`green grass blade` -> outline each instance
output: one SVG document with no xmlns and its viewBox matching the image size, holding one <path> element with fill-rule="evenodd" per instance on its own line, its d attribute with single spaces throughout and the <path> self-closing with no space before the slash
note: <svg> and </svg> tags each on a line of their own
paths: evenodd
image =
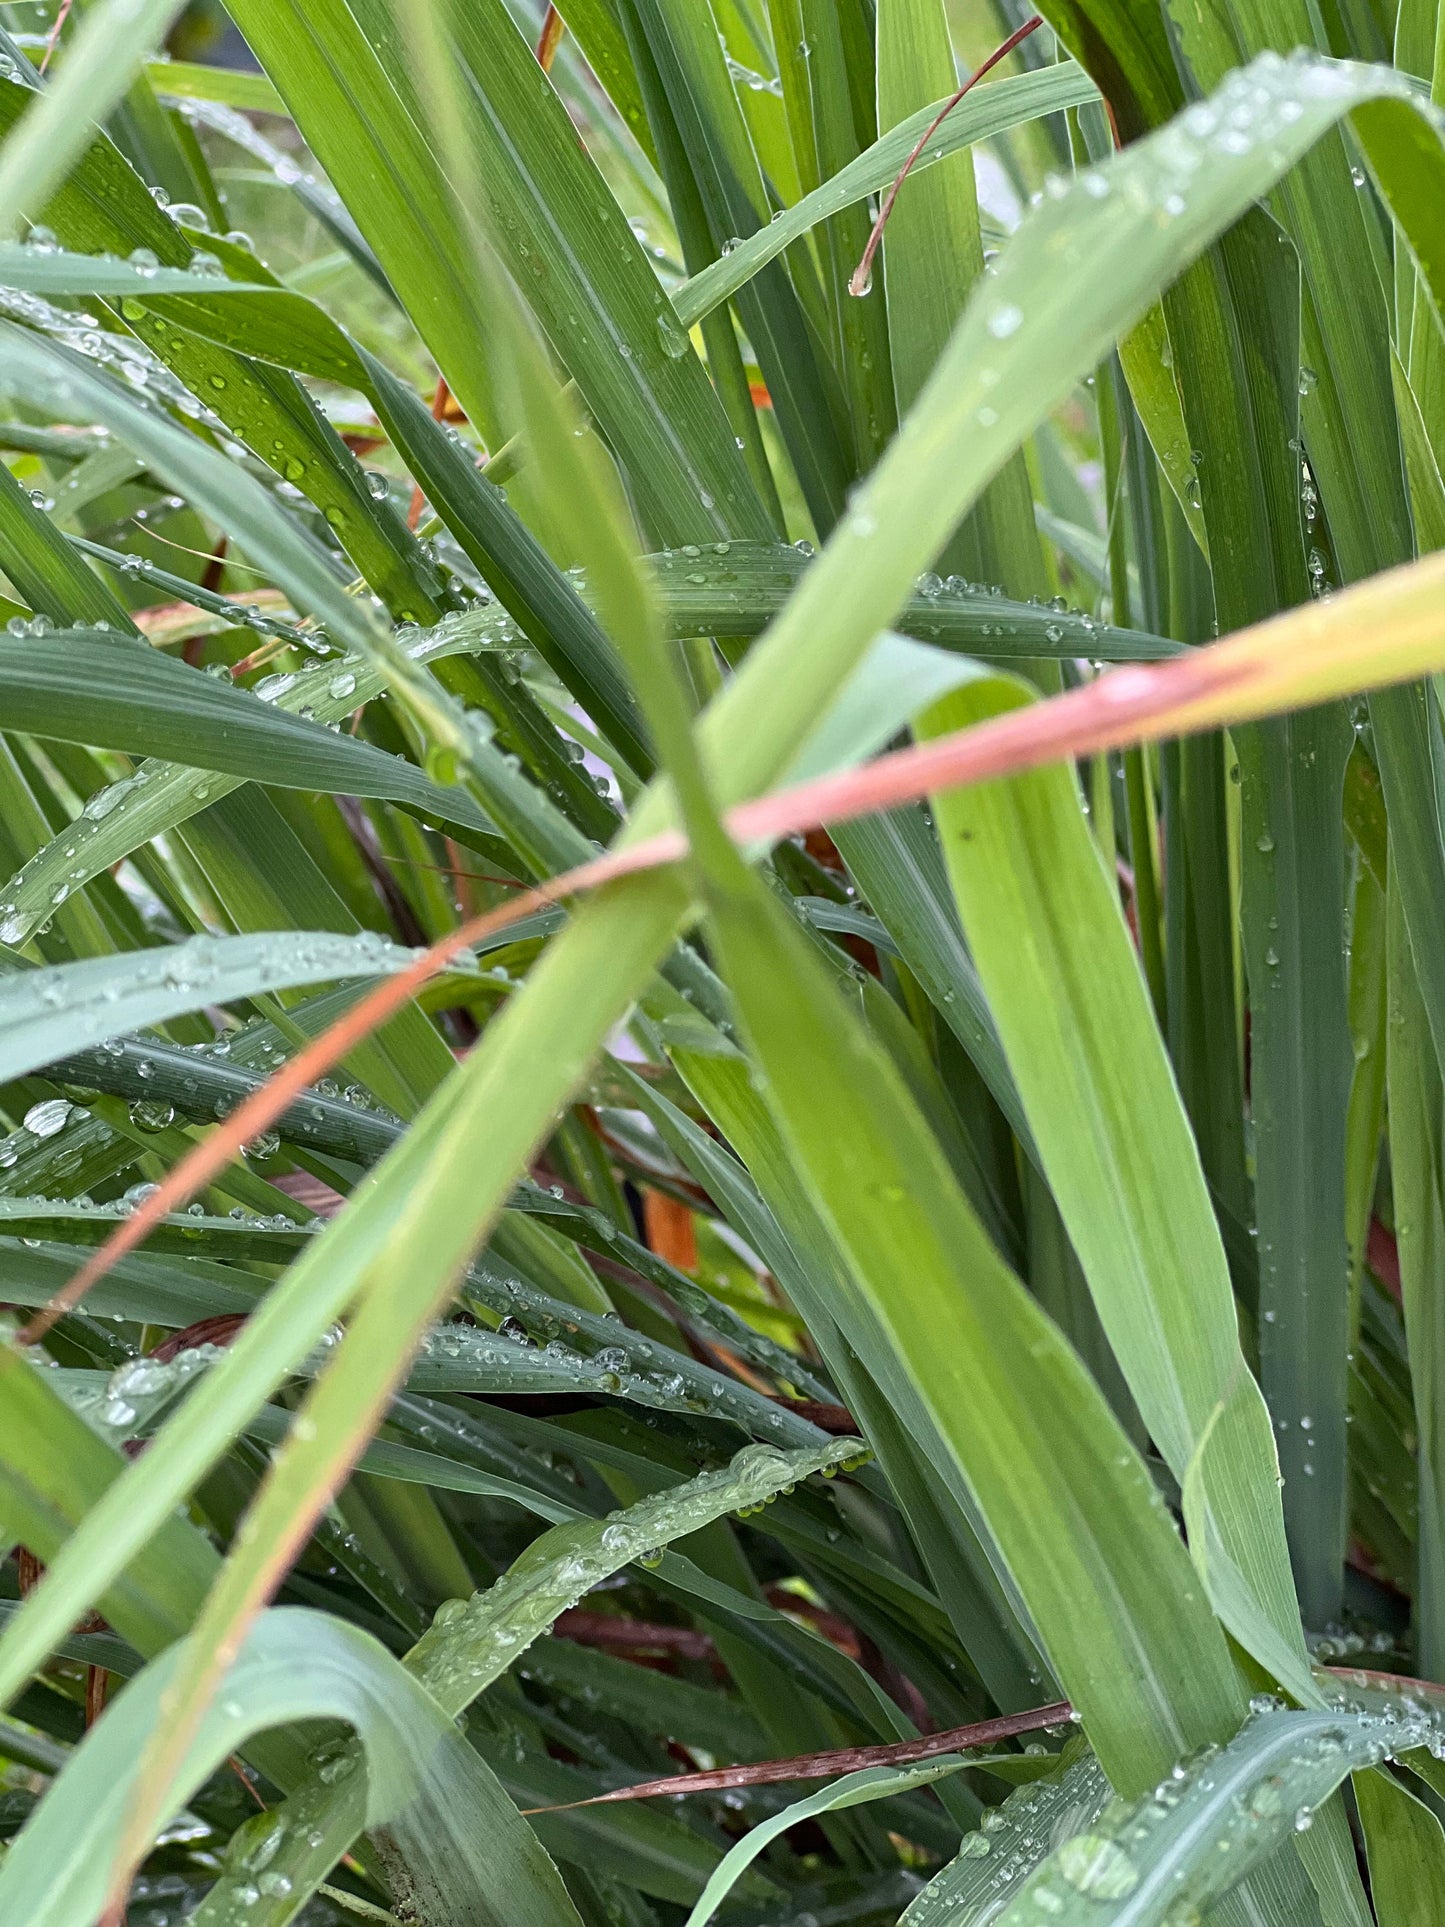
<svg viewBox="0 0 1445 1927">
<path fill-rule="evenodd" d="M 1372 1894 L 1380 1927 L 1413 1927 L 1432 1918 L 1445 1901 L 1445 1833 L 1433 1811 L 1382 1770 L 1357 1774 L 1353 1784 L 1366 1842 Z"/>
<path fill-rule="evenodd" d="M 212 1708 L 166 1793 L 165 1810 L 184 1804 L 191 1791 L 257 1730 L 301 1720 L 344 1720 L 362 1735 L 367 1823 L 385 1829 L 397 1869 L 440 1927 L 511 1921 L 539 1927 L 575 1927 L 578 1918 L 549 1858 L 478 1755 L 456 1733 L 428 1693 L 375 1640 L 334 1618 L 282 1608 L 262 1618 L 237 1658 L 227 1698 Z M 0 1898 L 17 1927 L 50 1927 L 95 1915 L 106 1899 L 130 1794 L 124 1768 L 165 1716 L 165 1691 L 184 1663 L 184 1644 L 143 1673 L 72 1757 L 0 1870 Z M 255 1895 L 276 1890 L 274 1821 L 263 1814 L 237 1844 L 236 1856 Z M 432 1856 L 440 1853 L 446 1885 L 437 1887 Z"/>
<path fill-rule="evenodd" d="M 1170 1800 L 1148 1800 L 1107 1814 L 1094 1828 L 1063 1843 L 1000 1916 L 1000 1927 L 1034 1927 L 1083 1902 L 1102 1927 L 1152 1927 L 1184 1904 L 1203 1909 L 1226 1894 L 1305 1824 L 1351 1770 L 1367 1766 L 1412 1743 L 1412 1735 L 1431 1728 L 1428 1718 L 1395 1726 L 1386 1716 L 1329 1709 L 1321 1712 L 1266 1712 L 1255 1716 L 1222 1752 L 1189 1770 L 1171 1788 Z"/>
<path fill-rule="evenodd" d="M 1057 769 L 936 799 L 943 848 L 976 964 L 1056 1196 L 1134 1393 L 1164 1456 L 1181 1474 L 1211 1413 L 1241 1372 L 1230 1283 L 1205 1187 L 1127 931 L 1065 770 Z M 1015 705 L 1024 697 L 997 682 L 949 697 L 927 720 L 936 732 Z M 1031 933 L 1022 956 L 1013 936 L 1018 930 Z M 1147 1088 L 1147 1123 L 1139 1120 Z"/>
<path fill-rule="evenodd" d="M 821 1790 L 797 1800 L 756 1827 L 732 1847 L 710 1879 L 688 1918 L 687 1927 L 706 1927 L 736 1885 L 743 1872 L 768 1845 L 791 1826 L 833 1811 L 890 1797 L 896 1793 L 931 1784 L 974 1762 L 970 1759 L 960 1758 L 913 1768 L 872 1768 L 853 1773 Z"/>
<path fill-rule="evenodd" d="M 923 386 L 983 270 L 983 251 L 971 169 L 918 175 L 922 155 L 890 215 L 884 248 L 891 362 L 897 407 L 904 414 Z M 944 564 L 1007 586 L 1013 595 L 1039 595 L 1045 588 L 1028 479 L 1021 454 L 1014 456 L 949 546 Z M 878 29 L 877 86 L 880 125 L 904 124 L 928 94 L 942 88 L 945 99 L 954 85 L 954 61 L 945 12 L 938 0 L 897 0 L 881 10 Z M 1020 87 L 1058 81 L 1068 69 L 1058 66 L 1000 87 Z M 987 88 L 969 94 L 943 122 L 942 135 Z"/>
<path fill-rule="evenodd" d="M 1425 1013 L 1405 905 L 1392 867 L 1387 914 L 1388 997 L 1387 1054 L 1390 1139 L 1397 1235 L 1417 1434 L 1419 1513 L 1415 1601 L 1415 1620 L 1421 1669 L 1433 1674 L 1445 1656 L 1445 1515 L 1442 1511 L 1442 1454 L 1437 1386 L 1444 1361 L 1442 1315 L 1445 1310 L 1445 1198 L 1442 1194 L 1441 1079 Z"/>
<path fill-rule="evenodd" d="M 769 196 L 711 8 L 682 0 L 627 0 L 634 38 L 644 45 L 665 98 L 673 130 L 673 199 L 695 194 L 708 226 L 710 243 L 705 258 L 731 256 L 739 244 L 768 226 Z M 852 473 L 851 461 L 834 420 L 830 390 L 797 293 L 781 265 L 739 283 L 738 313 L 755 354 L 815 528 L 826 533 L 838 519 Z M 690 179 L 676 179 L 684 168 Z"/>
<path fill-rule="evenodd" d="M 1169 639 L 1106 624 L 1085 613 L 996 594 L 999 584 L 925 575 L 899 606 L 891 625 L 905 634 L 986 657 L 1086 656 L 1098 660 L 1153 660 L 1180 651 Z M 750 636 L 760 633 L 781 610 L 811 564 L 790 545 L 735 543 L 694 554 L 678 549 L 648 559 L 656 581 L 663 620 L 677 637 L 716 633 Z"/>
<path fill-rule="evenodd" d="M 334 734 L 315 723 L 158 652 L 120 640 L 98 640 L 85 632 L 56 630 L 38 655 L 31 638 L 0 639 L 0 693 L 9 726 L 38 735 L 121 750 L 148 757 L 184 757 L 193 767 L 221 772 L 245 781 L 389 798 L 486 833 L 494 827 L 465 793 L 440 787 L 417 770 L 355 737 Z M 355 679 L 350 671 L 336 670 L 339 701 L 353 693 L 340 686 Z"/>
<path fill-rule="evenodd" d="M 412 960 L 411 952 L 371 934 L 340 936 L 322 930 L 229 938 L 202 937 L 166 948 L 14 974 L 0 981 L 0 1084 L 73 1051 L 79 1036 L 93 1047 L 130 1030 L 164 1022 L 191 1009 L 250 996 L 262 990 L 376 975 L 403 968 Z"/>
<path fill-rule="evenodd" d="M 168 99 L 213 101 L 247 111 L 281 115 L 285 113 L 284 103 L 270 82 L 260 73 L 167 58 L 149 62 L 144 71 L 156 94 Z"/>
<path fill-rule="evenodd" d="M 0 477 L 0 560 L 7 575 L 33 611 L 58 624 L 102 623 L 124 633 L 137 633 L 127 611 L 96 573 L 89 569 L 7 467 Z"/>
<path fill-rule="evenodd" d="M 690 350 L 674 356 L 659 320 L 668 321 L 666 297 L 638 241 L 576 139 L 563 108 L 504 9 L 491 5 L 458 21 L 457 61 L 472 93 L 468 125 L 508 249 L 507 262 L 594 416 L 610 439 L 659 539 L 702 541 L 735 534 L 763 537 L 771 532 L 701 365 Z M 354 11 L 331 5 L 301 8 L 291 0 L 248 0 L 236 10 L 239 24 L 272 74 L 396 287 L 417 291 L 417 324 L 472 419 L 491 434 L 498 418 L 489 386 L 490 353 L 478 325 L 468 274 L 453 243 L 450 192 L 401 58 L 394 59 L 390 11 L 380 0 Z"/>
<path fill-rule="evenodd" d="M 73 1529 L 125 1467 L 121 1455 L 71 1412 L 41 1372 L 17 1363 L 6 1375 L 6 1425 L 3 1452 L 4 1503 L 8 1526 L 42 1559 L 53 1559 Z M 106 1618 L 134 1647 L 151 1654 L 180 1636 L 219 1563 L 201 1531 L 175 1515 L 162 1524 L 138 1558 L 106 1584 L 102 1594 Z"/>
<path fill-rule="evenodd" d="M 852 1283 L 835 1309 L 851 1341 L 953 1487 L 965 1479 L 1038 1626 L 1051 1661 L 1118 1785 L 1143 1784 L 1186 1733 L 1227 1729 L 1240 1702 L 1215 1629 L 1181 1569 L 1182 1549 L 1152 1507 L 1131 1449 L 1071 1353 L 991 1249 L 944 1167 L 936 1145 L 887 1065 L 821 977 L 801 938 L 761 899 L 719 917 L 721 952 L 768 1081 L 767 1089 L 810 1190 L 849 1263 Z M 1142 1590 L 1133 1563 L 1148 1543 L 1150 1580 Z M 1067 1545 L 1068 1573 L 1057 1558 Z"/>
<path fill-rule="evenodd" d="M 1350 736 L 1343 711 L 1333 708 L 1239 733 L 1235 746 L 1241 772 L 1241 942 L 1250 991 L 1250 1092 L 1255 1134 L 1255 1218 L 1260 1252 L 1260 1377 L 1276 1428 L 1285 1488 L 1285 1515 L 1305 1619 L 1312 1627 L 1333 1622 L 1340 1613 L 1345 1531 L 1344 1379 L 1348 1296 L 1342 1212 L 1348 1060 L 1340 791 Z M 1228 631 L 1305 600 L 1309 589 L 1299 503 L 1299 267 L 1281 232 L 1260 213 L 1243 222 L 1165 298 L 1209 537 L 1217 621 Z"/>
</svg>

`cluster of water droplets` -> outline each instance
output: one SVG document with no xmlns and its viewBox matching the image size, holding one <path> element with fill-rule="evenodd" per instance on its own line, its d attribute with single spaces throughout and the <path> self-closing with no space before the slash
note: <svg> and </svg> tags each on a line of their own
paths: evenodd
<svg viewBox="0 0 1445 1927">
<path fill-rule="evenodd" d="M 685 1375 L 664 1365 L 659 1369 L 635 1371 L 629 1350 L 623 1345 L 604 1346 L 589 1354 L 554 1337 L 535 1345 L 513 1320 L 496 1331 L 450 1321 L 428 1333 L 412 1376 L 417 1386 L 463 1390 L 554 1389 L 559 1392 L 582 1390 L 621 1397 L 659 1409 L 697 1413 L 712 1409 L 708 1398 L 690 1395 Z"/>
<path fill-rule="evenodd" d="M 147 1425 L 222 1355 L 222 1349 L 210 1343 L 184 1348 L 168 1361 L 141 1357 L 124 1363 L 111 1374 L 94 1414 L 99 1423 L 119 1436 L 131 1436 L 137 1427 Z"/>
<path fill-rule="evenodd" d="M 1259 153 L 1277 167 L 1285 165 L 1299 146 L 1298 127 L 1307 120 L 1319 122 L 1318 108 L 1337 109 L 1360 96 L 1358 83 L 1350 72 L 1302 47 L 1287 55 L 1266 52 L 1228 77 L 1209 99 L 1193 104 L 1148 142 L 1149 158 L 1161 164 L 1155 190 L 1158 208 L 1169 217 L 1183 213 L 1190 184 L 1204 166 L 1221 158 L 1240 159 Z M 1133 173 L 1141 183 L 1148 177 L 1142 167 Z"/>
<path fill-rule="evenodd" d="M 459 1710 L 571 1606 L 628 1564 L 657 1565 L 667 1544 L 730 1512 L 752 1512 L 790 1491 L 813 1472 L 829 1475 L 855 1468 L 869 1456 L 859 1440 L 842 1440 L 808 1451 L 783 1452 L 764 1443 L 745 1446 L 725 1465 L 598 1521 L 558 1527 L 535 1542 L 487 1592 L 443 1603 L 415 1654 L 412 1665 L 444 1708 Z"/>
<path fill-rule="evenodd" d="M 1198 1927 L 1209 1907 L 1290 1835 L 1310 1829 L 1315 1811 L 1349 1772 L 1420 1746 L 1445 1753 L 1445 1720 L 1418 1695 L 1373 1693 L 1368 1708 L 1344 1685 L 1338 1713 L 1301 1713 L 1266 1695 L 1252 1702 L 1250 1717 L 1228 1747 L 1210 1746 L 1178 1764 L 1150 1795 L 1131 1805 L 1115 1804 L 1092 1827 L 1062 1843 L 1008 1909 L 1009 1927 L 1050 1927 L 1097 1917 L 1080 1909 L 1081 1901 L 1098 1903 L 1098 1917 L 1147 1881 L 1158 1895 L 1159 1917 L 1168 1927 Z"/>
<path fill-rule="evenodd" d="M 38 1229 L 47 1220 L 90 1218 L 101 1224 L 117 1223 L 131 1217 L 159 1189 L 155 1183 L 143 1181 L 129 1187 L 118 1199 L 102 1203 L 85 1194 L 69 1199 L 36 1194 L 7 1193 L 0 1197 L 0 1220 L 13 1227 L 17 1222 L 28 1222 Z M 183 1213 L 169 1214 L 164 1222 L 201 1240 L 216 1230 L 233 1231 L 238 1226 L 252 1232 L 294 1234 L 307 1228 L 285 1213 L 259 1213 L 238 1204 L 231 1207 L 223 1218 L 209 1215 L 199 1201 L 191 1203 Z M 144 1130 L 160 1131 L 175 1119 L 170 1105 L 158 1105 L 143 1122 L 146 1100 L 140 1100 L 131 1106 L 132 1121 Z M 20 1241 L 31 1246 L 40 1241 L 27 1237 Z M 60 1166 L 52 1165 L 53 1175 L 60 1176 Z"/>
<path fill-rule="evenodd" d="M 54 1074 L 62 1083 L 129 1095 L 129 1122 L 144 1134 L 166 1131 L 180 1114 L 199 1121 L 222 1120 L 288 1055 L 272 1025 L 256 1019 L 210 1044 L 180 1046 L 142 1035 L 113 1035 L 56 1063 Z M 92 1160 L 108 1146 L 133 1156 L 128 1143 L 85 1106 L 62 1096 L 37 1100 L 18 1129 L 0 1140 L 0 1196 L 32 1211 L 130 1214 L 155 1187 L 135 1184 L 119 1199 L 102 1207 L 85 1195 L 55 1204 L 48 1194 L 67 1188 L 84 1169 L 93 1184 L 100 1175 Z M 341 1087 L 323 1078 L 287 1110 L 284 1120 L 286 1135 L 368 1161 L 380 1156 L 400 1132 L 401 1123 L 358 1084 Z M 395 952 L 383 937 L 365 932 L 350 942 L 353 968 L 369 975 L 368 958 Z M 283 1213 L 269 1217 L 236 1210 L 230 1217 L 267 1231 L 298 1229 Z M 265 1131 L 243 1148 L 248 1160 L 264 1160 L 279 1147 L 280 1132 Z M 57 972 L 35 973 L 42 1004 L 51 1004 Z M 186 1208 L 186 1220 L 205 1219 L 205 1207 L 197 1201 Z"/>
<path fill-rule="evenodd" d="M 740 582 L 743 578 L 734 570 L 716 568 L 716 562 L 732 554 L 733 544 L 727 540 L 701 546 L 693 542 L 662 551 L 648 559 L 666 584 L 675 584 L 679 577 L 690 587 L 710 588 L 725 596 L 726 585 Z M 707 569 L 689 566 L 700 563 L 705 557 L 714 559 L 714 565 Z"/>
<path fill-rule="evenodd" d="M 82 309 L 64 310 L 32 292 L 0 286 L 0 314 L 51 338 L 121 378 L 143 400 L 216 425 L 218 420 L 170 371 L 143 342 L 129 334 L 104 332 L 97 317 Z M 56 377 L 53 397 L 62 409 L 71 398 L 62 377 Z"/>
<path fill-rule="evenodd" d="M 901 621 L 909 633 L 925 639 L 1017 639 L 1024 643 L 1043 641 L 1056 647 L 1067 641 L 1075 644 L 1080 658 L 1094 659 L 1102 628 L 1088 612 L 1073 610 L 1061 594 L 1048 599 L 1032 596 L 1022 603 L 1010 600 L 1000 585 L 974 582 L 954 573 L 942 579 L 932 570 L 916 578 L 914 595 Z M 995 612 L 989 605 L 1002 604 Z"/>
<path fill-rule="evenodd" d="M 735 84 L 752 92 L 768 93 L 778 99 L 782 98 L 782 84 L 780 78 L 759 73 L 738 60 L 728 51 L 725 40 L 720 33 L 719 38 L 725 55 L 729 75 Z"/>
<path fill-rule="evenodd" d="M 1325 1666 L 1336 1666 L 1342 1662 L 1379 1659 L 1397 1652 L 1401 1640 L 1385 1630 L 1331 1625 L 1319 1634 L 1306 1634 L 1306 1640 L 1312 1659 Z"/>
<path fill-rule="evenodd" d="M 978 1829 L 965 1835 L 955 1860 L 939 1874 L 909 1908 L 902 1927 L 947 1927 L 947 1923 L 977 1909 L 991 1917 L 1037 1868 L 1047 1853 L 1092 1825 L 1112 1797 L 1106 1776 L 1082 1741 L 1075 1738 L 1064 1751 L 1057 1776 L 1027 1784 L 984 1812 Z"/>
<path fill-rule="evenodd" d="M 1413 99 L 1407 80 L 1372 71 L 1367 88 L 1355 70 L 1300 48 L 1287 56 L 1267 52 L 1228 76 L 1212 96 L 1187 107 L 1168 124 L 1113 159 L 1106 167 L 1090 167 L 1071 176 L 1051 174 L 1035 199 L 1029 260 L 1044 248 L 1052 258 L 1051 304 L 1065 300 L 1075 270 L 1088 271 L 1104 238 L 1125 218 L 1136 248 L 1157 255 L 1161 268 L 1169 267 L 1174 244 L 1167 231 L 1189 211 L 1205 181 L 1212 197 L 1228 190 L 1233 170 L 1247 163 L 1254 192 L 1269 184 L 1258 170 L 1261 162 L 1276 174 L 1284 172 L 1344 109 L 1378 91 Z M 988 338 L 1003 343 L 1017 334 L 1026 319 L 1020 302 L 1007 294 L 1009 256 L 1001 261 L 995 301 L 980 314 Z M 970 371 L 973 389 L 985 392 L 972 414 L 977 429 L 990 430 L 1000 425 L 1000 409 L 986 391 L 1000 382 L 1002 373 L 983 356 Z M 855 534 L 871 533 L 865 514 L 853 518 Z M 904 436 L 924 432 L 916 420 L 904 424 Z M 1187 485 L 1192 501 L 1199 503 L 1198 477 Z"/>
<path fill-rule="evenodd" d="M 272 1025 L 260 1018 L 207 1044 L 177 1045 L 142 1035 L 117 1035 L 62 1059 L 54 1069 L 66 1081 L 130 1096 L 130 1122 L 144 1132 L 167 1129 L 179 1114 L 199 1122 L 225 1119 L 260 1083 L 265 1074 L 285 1063 L 288 1054 Z M 249 1161 L 262 1161 L 275 1154 L 282 1136 L 369 1163 L 380 1157 L 400 1133 L 402 1124 L 357 1083 L 341 1087 L 325 1077 L 297 1097 L 282 1116 L 281 1128 L 264 1130 L 242 1148 Z M 349 942 L 354 946 L 338 974 L 372 974 L 367 957 L 402 956 L 380 936 L 365 933 Z M 0 1166 L 14 1161 L 0 1145 Z M 201 1215 L 202 1207 L 193 1204 L 190 1215 Z M 87 1118 L 101 1132 L 109 1128 Z"/>
<path fill-rule="evenodd" d="M 657 1409 L 678 1409 L 715 1417 L 762 1438 L 802 1444 L 818 1436 L 809 1424 L 763 1394 L 621 1324 L 616 1316 L 591 1313 L 548 1296 L 504 1266 L 489 1249 L 470 1267 L 463 1284 L 464 1300 L 501 1318 L 500 1336 L 511 1339 L 517 1348 L 510 1356 L 519 1368 L 583 1374 L 589 1388 Z M 457 1334 L 444 1328 L 444 1340 L 450 1344 Z M 522 1352 L 529 1341 L 534 1350 Z"/>
<path fill-rule="evenodd" d="M 10 980 L 13 1021 L 63 1023 L 64 1056 L 94 1045 L 117 1057 L 126 1054 L 122 1036 L 136 1021 L 136 1000 L 155 994 L 186 1009 L 226 1001 L 235 994 L 236 949 L 243 951 L 246 965 L 254 965 L 257 951 L 271 946 L 204 935 L 144 953 L 130 962 L 124 991 L 106 959 L 40 969 Z M 336 936 L 305 932 L 274 947 L 277 981 L 296 983 L 365 976 L 402 967 L 414 957 L 413 950 L 390 944 L 377 933 Z M 35 1104 L 25 1118 L 26 1127 L 41 1138 L 61 1129 L 69 1107 L 64 1099 Z M 162 1117 L 132 1114 L 141 1128 L 160 1129 L 173 1120 L 169 1104 Z M 137 1076 L 148 1077 L 153 1067 L 143 1055 L 132 1064 Z M 251 1156 L 268 1154 L 252 1145 Z"/>
<path fill-rule="evenodd" d="M 432 626 L 404 624 L 396 632 L 397 643 L 411 660 L 426 664 L 457 653 L 498 654 L 520 663 L 528 650 L 528 640 L 507 611 L 492 600 L 489 590 L 477 593 L 466 608 L 448 613 Z"/>
</svg>

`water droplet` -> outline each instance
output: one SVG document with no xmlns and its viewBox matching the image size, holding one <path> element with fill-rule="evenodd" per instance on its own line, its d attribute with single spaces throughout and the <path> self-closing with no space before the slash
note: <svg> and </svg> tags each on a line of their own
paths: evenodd
<svg viewBox="0 0 1445 1927">
<path fill-rule="evenodd" d="M 50 1138 L 61 1131 L 69 1119 L 73 1108 L 69 1100 L 62 1098 L 53 1098 L 35 1103 L 26 1112 L 23 1119 L 24 1127 L 37 1137 L 43 1139 Z"/>
<path fill-rule="evenodd" d="M 690 343 L 687 335 L 677 321 L 675 316 L 668 308 L 657 315 L 657 329 L 664 352 L 670 359 L 681 359 L 688 351 Z"/>
<path fill-rule="evenodd" d="M 1122 1847 L 1104 1836 L 1085 1833 L 1066 1841 L 1057 1854 L 1058 1869 L 1065 1879 L 1082 1894 L 1100 1900 L 1122 1899 L 1138 1884 L 1139 1872 Z"/>
</svg>

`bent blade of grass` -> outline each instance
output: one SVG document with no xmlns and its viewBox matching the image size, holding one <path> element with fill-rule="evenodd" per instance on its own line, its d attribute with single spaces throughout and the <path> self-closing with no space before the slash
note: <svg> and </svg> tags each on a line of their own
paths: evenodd
<svg viewBox="0 0 1445 1927">
<path fill-rule="evenodd" d="M 1331 1707 L 1315 1711 L 1266 1710 L 1253 1716 L 1227 1746 L 1175 1776 L 1164 1799 L 1155 1795 L 1115 1809 L 1059 1847 L 999 1916 L 999 1927 L 1040 1927 L 1073 1911 L 1100 1927 L 1155 1927 L 1166 1919 L 1186 1919 L 1204 1914 L 1299 1831 L 1308 1831 L 1312 1816 L 1349 1774 L 1421 1743 L 1424 1735 L 1439 1735 L 1433 1719 Z"/>
<path fill-rule="evenodd" d="M 922 1890 L 902 1916 L 898 1927 L 988 1927 L 1060 1838 L 1090 1827 L 1113 1795 L 1096 1757 L 1077 1738 L 1065 1745 L 1055 1777 L 1019 1788 L 993 1811 L 986 1852 L 979 1852 L 977 1840 L 967 1835 L 959 1855 Z"/>
<path fill-rule="evenodd" d="M 1110 1343 L 1148 1428 L 1181 1482 L 1193 1466 L 1224 1554 L 1205 1565 L 1201 1542 L 1189 1541 L 1202 1573 L 1246 1594 L 1250 1609 L 1225 1619 L 1237 1636 L 1260 1634 L 1249 1650 L 1275 1672 L 1284 1651 L 1291 1677 L 1306 1676 L 1307 1659 L 1290 1567 L 1273 1434 L 1264 1402 L 1241 1353 L 1230 1277 L 1203 1171 L 1114 886 L 1082 813 L 1073 770 L 1059 765 L 1002 783 L 978 785 L 935 798 L 935 816 L 965 930 L 1048 1177 Z M 1010 710 L 1028 693 L 999 679 L 960 690 L 930 714 L 928 728 Z M 1328 1862 L 1327 1885 L 1349 1863 L 1341 1816 L 1333 1816 L 1301 1847 L 1311 1864 Z M 1217 1405 L 1243 1408 L 1243 1422 L 1216 1430 L 1213 1452 L 1198 1452 Z"/>
<path fill-rule="evenodd" d="M 864 1451 L 859 1441 L 831 1441 L 820 1446 L 782 1453 L 767 1445 L 746 1447 L 728 1464 L 644 1499 L 607 1519 L 572 1519 L 541 1535 L 490 1589 L 444 1604 L 429 1630 L 407 1656 L 404 1664 L 451 1720 L 515 1662 L 561 1613 L 591 1588 L 633 1562 L 742 1507 L 763 1505 L 793 1483 L 820 1471 L 829 1477 Z M 289 1895 L 261 1899 L 258 1912 L 246 1914 L 252 1927 L 280 1927 L 359 1832 L 366 1818 L 355 1786 L 313 1772 L 282 1808 L 289 1824 L 273 1867 L 291 1883 Z M 198 1927 L 216 1927 L 231 1914 L 243 1877 L 225 1875 L 198 1915 Z"/>
<path fill-rule="evenodd" d="M 435 1856 L 447 1871 L 442 1911 L 427 1914 L 437 1927 L 499 1927 L 504 1922 L 536 1927 L 579 1927 L 578 1916 L 549 1857 L 483 1760 L 456 1731 L 431 1694 L 371 1636 L 329 1615 L 282 1607 L 259 1618 L 235 1661 L 224 1700 L 212 1704 L 165 1790 L 164 1811 L 180 1808 L 211 1773 L 258 1732 L 299 1721 L 342 1720 L 355 1729 L 364 1763 L 331 1745 L 335 1761 L 365 1780 L 364 1807 L 368 1826 L 385 1829 L 400 1868 L 411 1884 L 426 1886 L 428 1857 Z M 130 1762 L 169 1718 L 188 1639 L 149 1666 L 89 1732 L 10 1849 L 0 1876 L 0 1903 L 13 1927 L 57 1927 L 97 1917 L 105 1901 L 109 1874 L 126 1818 Z M 263 1872 L 273 1859 L 277 1831 L 272 1814 L 261 1814 L 238 1834 L 233 1852 L 254 1898 L 278 1884 Z"/>
<path fill-rule="evenodd" d="M 689 1916 L 685 1927 L 707 1927 L 744 1872 L 772 1841 L 792 1826 L 827 1813 L 889 1797 L 943 1779 L 971 1765 L 988 1765 L 988 1759 L 977 1761 L 958 1756 L 923 1767 L 888 1767 L 863 1769 L 790 1804 L 783 1811 L 764 1820 L 733 1845 L 714 1872 Z"/>
</svg>

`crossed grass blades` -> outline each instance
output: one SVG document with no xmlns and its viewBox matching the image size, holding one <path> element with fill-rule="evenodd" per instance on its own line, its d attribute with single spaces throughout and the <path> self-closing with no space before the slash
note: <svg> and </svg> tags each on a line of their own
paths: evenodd
<svg viewBox="0 0 1445 1927">
<path fill-rule="evenodd" d="M 1445 171 L 1435 10 L 1236 0 L 1208 16 L 1093 0 L 1025 15 L 926 0 L 426 0 L 235 0 L 230 23 L 254 64 L 212 64 L 203 9 L 15 0 L 0 35 L 0 1098 L 1 1508 L 1 1919 L 27 1927 L 383 1921 L 617 1927 L 1234 1922 L 1393 1927 L 1445 1916 L 1441 1368 L 1445 856 L 1439 812 Z"/>
</svg>

